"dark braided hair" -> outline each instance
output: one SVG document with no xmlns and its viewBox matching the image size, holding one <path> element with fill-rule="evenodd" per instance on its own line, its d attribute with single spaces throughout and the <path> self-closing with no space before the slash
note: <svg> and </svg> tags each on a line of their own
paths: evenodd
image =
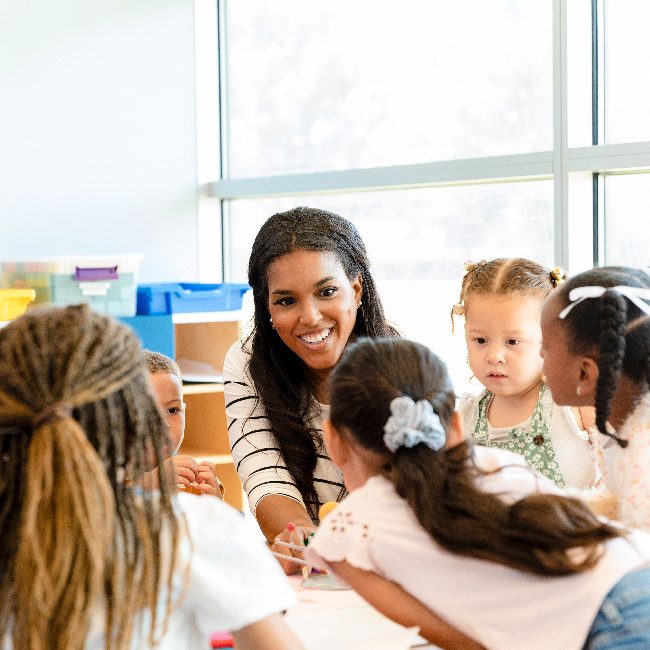
<svg viewBox="0 0 650 650">
<path fill-rule="evenodd" d="M 434 451 L 422 442 L 411 447 L 401 446 L 392 454 L 384 444 L 384 426 L 391 414 L 390 403 L 396 397 L 409 396 L 413 401 L 428 400 L 448 433 L 455 404 L 455 395 L 444 363 L 425 346 L 405 339 L 363 339 L 349 345 L 332 375 L 330 420 L 341 434 L 352 437 L 352 442 L 385 457 L 384 473 L 400 496 L 406 500 L 420 524 L 434 540 L 450 552 L 499 563 L 530 573 L 544 575 L 566 575 L 586 570 L 597 563 L 601 554 L 601 542 L 619 536 L 620 531 L 598 519 L 581 500 L 552 494 L 534 493 L 512 504 L 505 502 L 498 495 L 481 491 L 476 481 L 484 473 L 473 463 L 472 444 L 468 440 L 451 448 Z M 570 549 L 581 549 L 580 558 L 570 554 Z"/>
<path fill-rule="evenodd" d="M 171 583 L 179 526 L 172 509 L 173 477 L 162 474 L 159 499 L 146 490 L 139 497 L 124 482 L 126 472 L 136 482 L 155 460 L 163 469 L 163 445 L 168 431 L 150 388 L 144 358 L 136 338 L 129 328 L 84 306 L 34 309 L 0 330 L 0 557 L 0 639 L 10 638 L 12 648 L 47 648 L 51 650 L 81 650 L 85 647 L 94 608 L 103 603 L 105 622 L 105 648 L 121 650 L 131 647 L 131 639 L 143 610 L 151 611 L 150 643 L 161 620 L 166 621 L 171 605 Z M 160 616 L 157 601 L 165 588 L 167 611 Z M 170 544 L 164 553 L 161 545 L 163 528 L 170 534 Z"/>
<path fill-rule="evenodd" d="M 313 479 L 318 453 L 322 448 L 322 440 L 317 429 L 309 426 L 312 394 L 311 380 L 303 361 L 284 344 L 271 328 L 268 304 L 268 273 L 270 265 L 279 257 L 298 250 L 331 252 L 336 254 L 349 280 L 359 275 L 362 281 L 362 306 L 358 311 L 352 337 L 365 336 L 396 336 L 397 332 L 386 320 L 381 302 L 369 269 L 370 265 L 364 244 L 357 230 L 350 222 L 336 214 L 323 210 L 305 207 L 298 207 L 286 212 L 274 214 L 263 224 L 254 241 L 248 267 L 248 280 L 253 290 L 254 304 L 254 328 L 248 340 L 252 342 L 252 354 L 249 365 L 250 373 L 288 470 L 293 478 L 311 517 L 317 522 L 318 501 Z"/>
<path fill-rule="evenodd" d="M 596 425 L 601 433 L 615 438 L 620 446 L 627 447 L 627 442 L 608 432 L 606 426 L 611 410 L 611 402 L 623 373 L 636 383 L 645 384 L 646 388 L 650 385 L 650 316 L 644 313 L 633 303 L 617 291 L 605 291 L 600 297 L 586 299 L 574 305 L 563 320 L 568 330 L 570 348 L 581 354 L 593 354 L 597 358 L 599 374 L 596 389 L 595 405 L 596 409 Z M 610 287 L 623 286 L 650 288 L 650 276 L 642 270 L 625 267 L 599 267 L 578 274 L 561 287 L 558 294 L 560 305 L 565 307 L 569 305 L 569 292 L 574 288 L 586 286 Z"/>
</svg>

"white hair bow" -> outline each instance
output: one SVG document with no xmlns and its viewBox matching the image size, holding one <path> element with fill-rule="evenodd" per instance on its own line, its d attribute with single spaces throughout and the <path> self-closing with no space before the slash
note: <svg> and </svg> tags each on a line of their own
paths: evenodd
<svg viewBox="0 0 650 650">
<path fill-rule="evenodd" d="M 384 426 L 384 434 L 383 439 L 386 446 L 393 454 L 400 446 L 412 447 L 422 442 L 436 452 L 445 446 L 446 440 L 446 433 L 439 417 L 433 410 L 431 403 L 426 400 L 420 400 L 416 403 L 409 396 L 400 396 L 392 400 L 390 405 L 391 415 Z"/>
<path fill-rule="evenodd" d="M 570 304 L 565 307 L 559 314 L 559 319 L 564 319 L 574 307 L 584 300 L 590 298 L 598 298 L 608 291 L 617 292 L 624 296 L 637 306 L 644 313 L 650 315 L 650 307 L 644 301 L 650 301 L 650 289 L 621 285 L 612 287 L 592 286 L 583 286 L 572 289 L 569 293 Z"/>
</svg>

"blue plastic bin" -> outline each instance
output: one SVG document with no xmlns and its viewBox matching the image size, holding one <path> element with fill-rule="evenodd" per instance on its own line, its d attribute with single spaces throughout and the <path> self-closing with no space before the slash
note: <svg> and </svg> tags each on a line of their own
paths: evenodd
<svg viewBox="0 0 650 650">
<path fill-rule="evenodd" d="M 173 359 L 175 358 L 175 333 L 171 314 L 163 315 L 139 315 L 128 317 L 121 317 L 118 319 L 130 326 L 134 331 L 144 348 L 161 353 Z"/>
<path fill-rule="evenodd" d="M 248 284 L 206 284 L 184 283 L 153 283 L 155 284 L 139 285 L 137 291 L 137 314 L 165 314 L 199 312 L 226 311 L 241 309 L 243 296 L 250 288 Z"/>
</svg>

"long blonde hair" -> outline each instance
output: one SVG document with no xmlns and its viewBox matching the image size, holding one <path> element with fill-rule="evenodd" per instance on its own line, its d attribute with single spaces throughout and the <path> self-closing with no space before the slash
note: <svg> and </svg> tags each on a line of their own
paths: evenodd
<svg viewBox="0 0 650 650">
<path fill-rule="evenodd" d="M 12 647 L 31 650 L 83 650 L 90 630 L 91 614 L 101 606 L 104 612 L 106 648 L 120 650 L 130 647 L 136 622 L 146 608 L 153 614 L 148 636 L 152 644 L 159 624 L 165 622 L 170 610 L 171 582 L 180 528 L 172 509 L 173 479 L 161 475 L 160 497 L 147 492 L 138 493 L 124 484 L 125 471 L 136 480 L 154 461 L 161 465 L 166 428 L 149 387 L 144 358 L 135 337 L 126 326 L 81 306 L 36 309 L 0 330 L 0 525 L 3 541 L 0 551 L 0 641 L 11 639 Z M 155 603 L 164 588 L 167 594 L 167 610 L 158 617 Z M 171 545 L 162 556 L 162 530 L 170 532 Z"/>
</svg>

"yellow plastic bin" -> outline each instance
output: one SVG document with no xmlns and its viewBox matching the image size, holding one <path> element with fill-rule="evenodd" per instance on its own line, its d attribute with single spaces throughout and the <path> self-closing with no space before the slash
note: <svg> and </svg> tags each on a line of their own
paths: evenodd
<svg viewBox="0 0 650 650">
<path fill-rule="evenodd" d="M 24 313 L 29 303 L 35 300 L 36 293 L 34 289 L 0 289 L 0 321 L 7 321 L 18 317 Z"/>
</svg>

